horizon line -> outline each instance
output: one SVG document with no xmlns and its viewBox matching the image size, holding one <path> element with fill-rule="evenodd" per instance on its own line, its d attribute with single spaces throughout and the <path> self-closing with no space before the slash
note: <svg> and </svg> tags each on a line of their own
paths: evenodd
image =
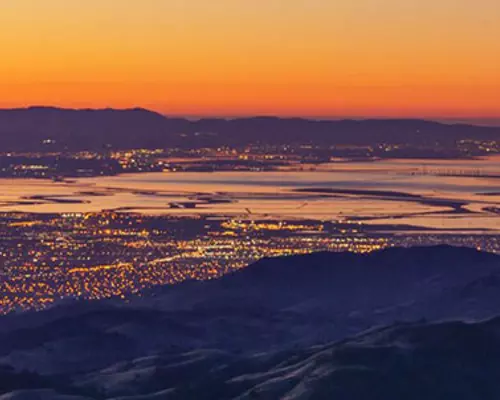
<svg viewBox="0 0 500 400">
<path fill-rule="evenodd" d="M 9 111 L 37 109 L 48 109 L 74 111 L 103 111 L 107 110 L 120 111 L 128 111 L 141 110 L 157 114 L 167 118 L 182 118 L 190 120 L 213 119 L 224 119 L 229 120 L 233 119 L 256 118 L 298 119 L 317 121 L 334 121 L 351 120 L 355 121 L 372 120 L 418 120 L 443 123 L 460 124 L 467 124 L 481 126 L 500 127 L 500 116 L 427 116 L 403 115 L 399 116 L 383 115 L 327 115 L 323 116 L 302 114 L 303 115 L 293 115 L 273 113 L 257 113 L 253 114 L 249 113 L 237 114 L 201 114 L 193 115 L 181 113 L 169 113 L 141 106 L 119 107 L 108 106 L 102 107 L 73 107 L 53 105 L 45 105 L 33 104 L 33 105 L 14 107 L 0 107 L 0 111 Z"/>
</svg>

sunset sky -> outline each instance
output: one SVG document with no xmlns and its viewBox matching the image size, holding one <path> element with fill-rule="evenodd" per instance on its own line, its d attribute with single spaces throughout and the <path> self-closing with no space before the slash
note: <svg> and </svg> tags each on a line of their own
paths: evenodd
<svg viewBox="0 0 500 400">
<path fill-rule="evenodd" d="M 442 118 L 500 117 L 500 0 L 85 0 L 0 0 L 0 107 L 15 107 L 31 105 L 53 105 L 69 107 L 147 107 L 166 114 L 187 115 L 239 115 L 262 114 L 333 117 L 340 116 L 410 116 Z"/>
</svg>

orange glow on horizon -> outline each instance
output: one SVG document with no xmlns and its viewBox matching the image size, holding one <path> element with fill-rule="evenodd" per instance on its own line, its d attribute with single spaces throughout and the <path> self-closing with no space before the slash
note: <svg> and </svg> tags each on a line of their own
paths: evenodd
<svg viewBox="0 0 500 400">
<path fill-rule="evenodd" d="M 353 0 L 339 4 L 325 0 L 270 0 L 260 3 L 232 0 L 152 0 L 123 2 L 118 9 L 114 0 L 90 0 L 86 2 L 55 0 L 17 0 L 0 4 L 0 44 L 3 52 L 0 67 L 0 107 L 19 107 L 33 105 L 54 105 L 66 107 L 143 107 L 174 115 L 296 115 L 330 117 L 351 116 L 500 117 L 500 1 L 488 0 L 473 5 L 469 0 L 426 0 L 402 2 L 398 0 Z"/>
</svg>

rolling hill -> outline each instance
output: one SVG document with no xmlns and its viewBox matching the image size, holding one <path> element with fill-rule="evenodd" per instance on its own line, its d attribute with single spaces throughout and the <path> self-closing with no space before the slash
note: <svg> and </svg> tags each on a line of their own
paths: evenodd
<svg viewBox="0 0 500 400">
<path fill-rule="evenodd" d="M 190 120 L 181 118 L 171 118 L 140 108 L 123 110 L 107 109 L 92 110 L 88 109 L 77 110 L 48 107 L 32 107 L 23 109 L 0 109 L 0 146 L 4 151 L 17 150 L 79 150 L 84 149 L 101 150 L 106 146 L 117 148 L 166 148 L 174 146 L 190 148 L 195 147 L 229 145 L 241 146 L 251 143 L 278 144 L 310 143 L 320 145 L 340 145 L 345 144 L 372 145 L 376 143 L 402 143 L 418 145 L 451 144 L 463 139 L 498 140 L 500 136 L 500 127 L 490 127 L 461 124 L 449 124 L 420 120 L 310 120 L 298 118 L 259 117 L 251 118 Z M 52 142 L 49 148 L 42 143 L 49 138 Z"/>
</svg>

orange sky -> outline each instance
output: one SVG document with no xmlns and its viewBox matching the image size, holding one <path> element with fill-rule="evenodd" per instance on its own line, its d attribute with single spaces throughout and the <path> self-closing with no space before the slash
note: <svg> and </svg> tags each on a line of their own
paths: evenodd
<svg viewBox="0 0 500 400">
<path fill-rule="evenodd" d="M 465 117 L 500 117 L 500 1 L 493 0 L 96 0 L 1 0 L 0 5 L 0 107 L 13 107 L 37 104 L 73 107 L 146 107 L 168 114 L 201 115 L 234 115 L 265 114 L 319 116 L 407 116 L 464 118 Z"/>
</svg>

